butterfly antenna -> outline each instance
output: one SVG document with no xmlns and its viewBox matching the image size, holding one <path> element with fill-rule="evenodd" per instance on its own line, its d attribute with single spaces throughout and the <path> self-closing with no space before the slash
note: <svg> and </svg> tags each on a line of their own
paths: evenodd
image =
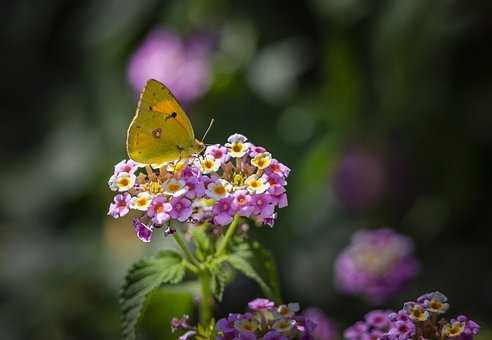
<svg viewBox="0 0 492 340">
<path fill-rule="evenodd" d="M 203 136 L 201 140 L 203 142 L 205 139 L 212 126 L 214 122 L 214 118 L 212 118 L 208 127 Z"/>
</svg>

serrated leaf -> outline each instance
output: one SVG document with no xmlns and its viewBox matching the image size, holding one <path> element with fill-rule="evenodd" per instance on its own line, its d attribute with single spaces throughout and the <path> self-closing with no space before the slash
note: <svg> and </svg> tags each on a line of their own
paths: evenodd
<svg viewBox="0 0 492 340">
<path fill-rule="evenodd" d="M 220 302 L 222 301 L 223 293 L 226 286 L 229 282 L 231 282 L 234 274 L 231 270 L 231 268 L 223 263 L 221 264 L 210 264 L 209 268 L 211 276 L 211 289 L 213 294 L 216 299 Z"/>
<path fill-rule="evenodd" d="M 253 241 L 239 244 L 228 257 L 227 261 L 236 269 L 241 272 L 246 276 L 256 281 L 260 286 L 264 292 L 265 296 L 277 302 L 281 302 L 278 279 L 278 275 L 272 254 L 257 242 Z"/>
<path fill-rule="evenodd" d="M 135 327 L 140 317 L 145 300 L 149 293 L 164 283 L 169 283 L 173 284 L 181 282 L 185 274 L 185 270 L 182 257 L 174 251 L 167 250 L 159 253 L 155 256 L 142 259 L 135 263 L 130 269 L 125 277 L 125 281 L 120 294 L 120 302 L 122 313 L 122 333 L 123 339 L 130 340 L 135 339 Z"/>
</svg>

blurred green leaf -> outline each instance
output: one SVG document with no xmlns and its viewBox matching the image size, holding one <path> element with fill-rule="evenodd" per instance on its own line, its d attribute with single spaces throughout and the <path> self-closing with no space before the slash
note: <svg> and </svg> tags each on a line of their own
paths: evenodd
<svg viewBox="0 0 492 340">
<path fill-rule="evenodd" d="M 262 289 L 266 297 L 270 298 L 276 302 L 280 302 L 281 301 L 277 270 L 275 264 L 272 254 L 268 250 L 264 248 L 256 241 L 247 241 L 238 245 L 228 257 L 227 261 L 236 269 L 241 272 L 246 276 L 256 281 Z"/>
<path fill-rule="evenodd" d="M 182 284 L 174 286 L 168 286 L 157 289 L 150 293 L 146 301 L 143 314 L 140 323 L 140 327 L 144 335 L 151 339 L 161 340 L 178 339 L 178 333 L 173 334 L 171 330 L 170 323 L 173 317 L 181 317 L 186 314 L 191 316 L 193 314 L 194 304 L 193 295 L 184 289 Z"/>
<path fill-rule="evenodd" d="M 148 294 L 164 283 L 170 283 L 175 284 L 181 282 L 185 273 L 185 268 L 182 261 L 182 257 L 178 253 L 169 250 L 165 250 L 152 257 L 142 259 L 133 265 L 128 272 L 120 296 L 120 301 L 123 317 L 123 325 L 122 334 L 124 339 L 135 339 L 135 327 L 140 317 L 142 309 Z"/>
</svg>

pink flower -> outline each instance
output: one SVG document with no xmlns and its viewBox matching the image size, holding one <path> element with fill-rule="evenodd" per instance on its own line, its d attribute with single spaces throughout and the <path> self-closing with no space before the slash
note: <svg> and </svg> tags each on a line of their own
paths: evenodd
<svg viewBox="0 0 492 340">
<path fill-rule="evenodd" d="M 251 145 L 249 149 L 249 157 L 253 158 L 258 154 L 260 154 L 266 152 L 266 149 L 260 146 Z"/>
<path fill-rule="evenodd" d="M 274 174 L 282 176 L 285 178 L 288 177 L 291 170 L 287 166 L 275 159 L 272 159 L 270 165 L 266 170 L 265 172 L 268 174 Z"/>
<path fill-rule="evenodd" d="M 170 213 L 171 218 L 176 219 L 179 221 L 183 222 L 187 220 L 191 215 L 192 211 L 191 205 L 191 201 L 183 197 L 176 197 L 172 199 L 171 200 L 172 209 Z"/>
<path fill-rule="evenodd" d="M 233 197 L 228 197 L 220 199 L 214 206 L 213 209 L 214 219 L 214 223 L 218 225 L 226 225 L 232 222 L 233 217 L 235 210 L 232 204 Z"/>
<path fill-rule="evenodd" d="M 122 160 L 122 161 L 115 165 L 114 169 L 115 169 L 114 173 L 117 174 L 121 172 L 125 172 L 131 175 L 135 173 L 138 168 L 138 167 L 137 163 L 132 160 Z"/>
<path fill-rule="evenodd" d="M 152 218 L 153 222 L 159 225 L 161 225 L 170 219 L 169 213 L 173 208 L 171 204 L 167 202 L 163 196 L 156 196 L 152 201 L 147 211 L 147 215 Z"/>
<path fill-rule="evenodd" d="M 222 164 L 228 161 L 230 157 L 228 153 L 228 151 L 226 147 L 219 145 L 221 144 L 216 144 L 214 145 L 208 146 L 205 151 L 205 155 L 211 155 L 215 160 L 219 160 Z"/>
<path fill-rule="evenodd" d="M 196 99 L 205 93 L 208 89 L 210 82 L 210 45 L 209 40 L 202 36 L 198 37 L 191 41 L 184 41 L 174 32 L 162 29 L 156 29 L 149 33 L 141 45 L 136 51 L 129 62 L 128 71 L 128 77 L 131 84 L 136 91 L 140 92 L 147 80 L 153 78 L 165 83 L 177 98 L 181 101 L 188 102 Z"/>
<path fill-rule="evenodd" d="M 237 211 L 240 216 L 249 217 L 253 211 L 255 209 L 254 208 L 251 204 L 252 200 L 247 190 L 240 190 L 236 192 L 235 192 L 233 196 L 233 200 L 232 202 L 233 206 Z"/>
<path fill-rule="evenodd" d="M 131 196 L 129 193 L 125 192 L 126 193 L 117 194 L 114 198 L 113 203 L 110 204 L 110 209 L 109 207 L 108 215 L 110 215 L 114 218 L 118 218 L 126 215 L 129 211 L 129 206 L 131 198 Z"/>
<path fill-rule="evenodd" d="M 254 300 L 253 300 L 248 303 L 248 307 L 252 310 L 257 311 L 262 310 L 269 309 L 274 307 L 274 303 L 271 301 L 267 299 L 263 298 L 258 298 Z"/>
</svg>

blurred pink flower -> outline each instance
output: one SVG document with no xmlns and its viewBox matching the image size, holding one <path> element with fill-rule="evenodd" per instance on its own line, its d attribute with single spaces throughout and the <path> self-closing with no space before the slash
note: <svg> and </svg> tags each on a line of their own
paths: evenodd
<svg viewBox="0 0 492 340">
<path fill-rule="evenodd" d="M 187 102 L 195 100 L 206 92 L 210 84 L 210 59 L 211 41 L 204 36 L 198 36 L 185 42 L 176 33 L 158 28 L 150 32 L 131 57 L 128 67 L 128 79 L 135 91 L 140 92 L 148 79 L 152 78 L 164 83 L 180 101 Z"/>
</svg>

